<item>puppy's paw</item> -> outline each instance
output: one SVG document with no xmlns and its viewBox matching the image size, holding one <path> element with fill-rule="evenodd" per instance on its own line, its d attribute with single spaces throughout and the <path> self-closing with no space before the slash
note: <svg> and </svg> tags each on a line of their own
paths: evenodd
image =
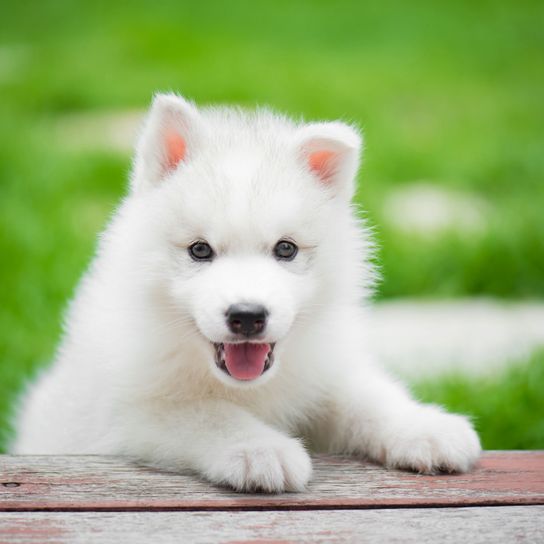
<svg viewBox="0 0 544 544">
<path fill-rule="evenodd" d="M 229 486 L 236 490 L 245 492 L 258 491 L 272 493 L 279 493 L 285 491 L 302 491 L 310 479 L 312 468 L 310 457 L 302 445 L 296 439 L 275 436 L 271 438 L 254 439 L 228 448 L 218 454 L 213 464 L 206 472 L 206 477 L 216 483 Z"/>
<path fill-rule="evenodd" d="M 472 467 L 480 455 L 481 449 L 479 438 L 467 418 L 459 415 L 445 413 L 432 406 L 423 406 L 410 417 L 405 420 L 402 428 L 398 428 L 390 434 L 383 452 L 384 464 L 389 467 L 407 469 L 422 473 L 453 472 L 466 472 Z"/>
</svg>

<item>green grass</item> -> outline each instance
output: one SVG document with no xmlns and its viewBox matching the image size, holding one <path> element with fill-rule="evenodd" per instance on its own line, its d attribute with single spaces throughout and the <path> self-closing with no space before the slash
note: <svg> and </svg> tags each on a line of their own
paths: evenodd
<svg viewBox="0 0 544 544">
<path fill-rule="evenodd" d="M 542 69 L 544 4 L 536 1 L 453 1 L 437 4 L 429 0 L 365 2 L 351 1 L 262 1 L 155 2 L 139 0 L 126 4 L 98 1 L 76 2 L 46 0 L 38 3 L 3 3 L 0 26 L 0 428 L 5 420 L 7 400 L 32 370 L 51 358 L 60 330 L 61 311 L 92 252 L 95 237 L 122 193 L 130 162 L 129 155 L 102 148 L 86 149 L 64 143 L 55 128 L 69 114 L 146 107 L 154 90 L 178 90 L 202 103 L 227 102 L 246 105 L 269 104 L 283 111 L 312 118 L 345 118 L 363 126 L 367 143 L 358 199 L 367 212 L 382 247 L 379 258 L 384 277 L 379 297 L 493 295 L 509 298 L 544 297 L 544 155 L 542 145 L 544 73 Z M 420 180 L 479 196 L 487 205 L 485 232 L 468 240 L 452 232 L 429 240 L 396 231 L 383 212 L 384 200 L 398 188 Z"/>
<path fill-rule="evenodd" d="M 544 351 L 534 355 L 528 362 L 515 364 L 503 372 L 491 377 L 470 378 L 458 375 L 450 375 L 437 380 L 415 383 L 412 388 L 418 398 L 424 401 L 440 404 L 453 411 L 469 415 L 475 424 L 485 449 L 544 449 L 544 402 L 542 394 L 544 390 Z"/>
</svg>

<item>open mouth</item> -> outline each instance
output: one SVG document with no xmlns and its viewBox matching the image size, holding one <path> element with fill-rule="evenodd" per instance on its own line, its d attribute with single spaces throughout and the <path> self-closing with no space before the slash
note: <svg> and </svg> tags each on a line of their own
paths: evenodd
<svg viewBox="0 0 544 544">
<path fill-rule="evenodd" d="M 273 353 L 275 344 L 271 343 L 261 343 L 243 342 L 241 343 L 214 343 L 216 365 L 227 374 L 238 380 L 245 381 L 250 381 L 259 377 L 271 367 L 274 361 L 274 357 Z"/>
</svg>

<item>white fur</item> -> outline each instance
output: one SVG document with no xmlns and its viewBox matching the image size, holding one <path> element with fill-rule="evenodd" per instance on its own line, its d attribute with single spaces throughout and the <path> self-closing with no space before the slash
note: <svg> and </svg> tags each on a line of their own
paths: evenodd
<svg viewBox="0 0 544 544">
<path fill-rule="evenodd" d="M 94 262 L 82 281 L 66 320 L 66 333 L 54 365 L 30 388 L 21 406 L 13 452 L 40 454 L 125 454 L 161 467 L 196 470 L 210 481 L 240 490 L 303 490 L 311 475 L 311 463 L 303 441 L 318 449 L 367 457 L 392 466 L 423 472 L 468 470 L 480 454 L 479 439 L 466 418 L 415 402 L 404 389 L 372 363 L 365 338 L 365 314 L 361 306 L 374 277 L 369 263 L 369 234 L 358 223 L 350 203 L 361 144 L 356 129 L 341 123 L 298 124 L 265 110 L 250 113 L 224 108 L 202 110 L 174 95 L 157 96 L 138 145 L 130 191 L 102 237 Z M 271 312 L 265 341 L 277 343 L 273 368 L 252 382 L 239 382 L 215 367 L 212 344 L 228 337 L 224 316 L 225 308 L 236 302 L 258 302 Z M 168 169 L 164 134 L 171 129 L 186 145 L 186 153 L 177 167 Z M 212 263 L 198 263 L 189 259 L 187 245 L 201 237 L 209 242 L 218 255 Z M 279 262 L 272 256 L 272 247 L 282 237 L 294 239 L 301 249 L 293 262 Z M 311 152 L 332 151 L 335 166 L 324 177 L 308 168 Z"/>
</svg>

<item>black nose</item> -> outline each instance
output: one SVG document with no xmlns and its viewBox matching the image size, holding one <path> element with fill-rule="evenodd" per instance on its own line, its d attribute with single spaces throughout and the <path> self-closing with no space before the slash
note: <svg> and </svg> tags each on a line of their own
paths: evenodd
<svg viewBox="0 0 544 544">
<path fill-rule="evenodd" d="M 248 337 L 259 333 L 263 331 L 266 325 L 266 321 L 268 313 L 264 306 L 256 304 L 242 303 L 229 306 L 226 316 L 229 329 L 236 334 L 241 334 Z"/>
</svg>

